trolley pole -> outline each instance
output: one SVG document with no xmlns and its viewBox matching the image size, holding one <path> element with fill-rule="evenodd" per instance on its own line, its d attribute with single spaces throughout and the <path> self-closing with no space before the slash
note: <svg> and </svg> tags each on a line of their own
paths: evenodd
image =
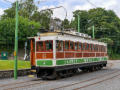
<svg viewBox="0 0 120 90">
<path fill-rule="evenodd" d="M 17 73 L 18 67 L 17 66 L 17 62 L 18 48 L 18 0 L 16 0 L 16 17 L 15 30 L 15 39 L 14 52 L 14 78 L 16 81 L 17 77 Z"/>
<path fill-rule="evenodd" d="M 80 32 L 80 15 L 78 13 L 78 32 Z"/>
<path fill-rule="evenodd" d="M 92 30 L 92 34 L 94 40 L 95 38 L 95 33 L 94 32 L 95 28 L 93 24 L 92 28 L 93 26 Z"/>
</svg>

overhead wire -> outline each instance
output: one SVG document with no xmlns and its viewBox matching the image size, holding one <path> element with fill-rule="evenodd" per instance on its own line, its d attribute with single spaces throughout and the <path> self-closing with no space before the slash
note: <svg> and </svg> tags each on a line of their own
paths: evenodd
<svg viewBox="0 0 120 90">
<path fill-rule="evenodd" d="M 86 0 L 87 2 L 96 8 L 98 7 L 90 1 L 88 0 Z"/>
<path fill-rule="evenodd" d="M 12 3 L 12 2 L 8 0 L 3 0 L 10 3 Z"/>
</svg>

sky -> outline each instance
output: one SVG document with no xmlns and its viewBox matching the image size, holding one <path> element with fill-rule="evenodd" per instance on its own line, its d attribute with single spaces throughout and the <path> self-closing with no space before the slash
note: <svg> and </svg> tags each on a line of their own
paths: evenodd
<svg viewBox="0 0 120 90">
<path fill-rule="evenodd" d="M 73 20 L 73 16 L 72 12 L 79 9 L 80 10 L 88 10 L 94 8 L 95 8 L 95 6 L 104 8 L 108 10 L 108 9 L 113 10 L 114 10 L 114 11 L 120 18 L 120 4 L 119 6 L 120 0 L 88 0 L 91 2 L 96 6 L 91 5 L 87 0 L 34 0 L 36 4 L 39 8 L 39 10 L 46 9 L 46 8 L 50 8 L 58 6 L 62 6 L 65 8 L 61 8 L 53 10 L 54 14 L 53 13 L 53 17 L 56 17 L 62 19 L 62 20 L 65 19 L 66 13 L 66 9 L 67 11 L 67 19 L 71 20 L 72 18 Z M 9 2 L 7 2 L 4 0 L 0 0 L 0 14 L 1 16 L 4 12 L 4 10 L 11 7 L 11 3 L 10 2 L 13 2 L 16 0 L 6 0 L 9 1 Z M 39 5 L 38 2 L 38 1 L 40 1 Z"/>
</svg>

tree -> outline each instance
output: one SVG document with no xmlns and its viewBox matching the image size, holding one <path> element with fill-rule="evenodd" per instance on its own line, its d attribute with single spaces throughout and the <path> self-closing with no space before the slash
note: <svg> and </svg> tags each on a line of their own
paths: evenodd
<svg viewBox="0 0 120 90">
<path fill-rule="evenodd" d="M 62 21 L 62 25 L 64 28 L 65 29 L 71 28 L 70 27 L 70 23 L 68 19 L 64 19 L 64 21 Z"/>
<path fill-rule="evenodd" d="M 78 20 L 77 15 L 79 14 L 81 18 L 80 20 L 81 24 L 80 22 L 81 26 L 80 24 L 81 32 L 82 32 L 86 33 L 92 36 L 92 27 L 91 29 L 90 27 L 94 25 L 95 27 L 95 38 L 98 39 L 99 39 L 103 41 L 107 41 L 109 50 L 107 51 L 111 50 L 111 52 L 115 53 L 113 54 L 120 53 L 119 51 L 120 45 L 120 18 L 116 15 L 114 11 L 110 10 L 106 10 L 103 8 L 93 8 L 95 9 L 91 9 L 87 11 L 83 10 L 85 11 L 78 10 L 74 11 L 73 14 L 74 18 L 71 22 L 72 26 L 71 24 L 72 27 L 76 27 L 77 30 L 77 22 Z M 112 44 L 110 44 L 110 41 L 112 41 Z M 89 27 L 90 29 L 88 29 Z"/>
<path fill-rule="evenodd" d="M 23 0 L 25 1 L 21 1 L 19 4 L 19 15 L 23 17 L 28 18 L 30 19 L 34 12 L 37 11 L 37 7 L 34 2 L 34 0 Z M 12 5 L 12 7 L 5 10 L 4 9 L 4 14 L 2 15 L 2 19 L 10 18 L 14 18 L 15 17 L 15 13 L 16 3 L 15 1 Z"/>
<path fill-rule="evenodd" d="M 34 0 L 22 0 L 19 4 L 19 16 L 21 16 L 25 18 L 28 18 L 30 20 L 35 20 L 33 21 L 41 23 L 41 26 L 46 29 L 49 29 L 50 20 L 53 13 L 52 10 L 48 10 L 38 11 L 38 9 L 34 2 Z M 2 15 L 2 19 L 13 18 L 15 18 L 15 7 L 16 9 L 15 4 L 17 3 L 13 3 L 11 8 L 4 10 L 4 14 Z"/>
<path fill-rule="evenodd" d="M 24 1 L 20 3 L 19 8 L 20 11 L 19 12 L 21 16 L 31 19 L 31 18 L 35 11 L 39 10 L 38 9 L 34 2 L 34 0 L 24 0 Z"/>
<path fill-rule="evenodd" d="M 41 26 L 40 23 L 33 21 L 28 20 L 30 19 L 24 18 L 20 16 L 19 19 L 19 34 L 18 32 L 19 36 L 18 40 L 19 38 L 19 44 L 20 42 L 19 46 L 21 47 L 25 46 L 23 45 L 24 43 L 27 39 L 27 37 L 29 37 L 36 36 L 38 31 L 39 30 Z M 15 25 L 15 18 L 6 18 L 8 19 L 1 20 L 0 23 L 0 35 L 1 39 L 0 37 L 1 44 L 4 43 L 2 44 L 7 44 L 12 43 L 12 45 L 14 45 L 13 41 L 14 43 L 14 39 Z"/>
<path fill-rule="evenodd" d="M 73 12 L 73 17 L 75 18 L 74 21 L 70 22 L 73 23 L 75 24 L 73 25 L 76 25 L 71 27 L 74 28 L 78 29 L 78 14 L 80 17 L 80 28 L 81 32 L 85 32 L 85 31 L 87 27 L 86 27 L 88 23 L 88 12 L 84 10 L 77 10 Z"/>
<path fill-rule="evenodd" d="M 52 10 L 45 10 L 43 11 L 37 11 L 33 14 L 32 19 L 33 20 L 37 21 L 35 22 L 40 22 L 41 26 L 46 29 L 49 29 L 50 22 L 52 14 L 53 14 Z"/>
</svg>

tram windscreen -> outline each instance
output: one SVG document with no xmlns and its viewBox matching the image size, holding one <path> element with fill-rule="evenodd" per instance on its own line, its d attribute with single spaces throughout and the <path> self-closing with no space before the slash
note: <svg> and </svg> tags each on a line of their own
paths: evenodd
<svg viewBox="0 0 120 90">
<path fill-rule="evenodd" d="M 53 42 L 51 41 L 40 41 L 35 44 L 37 44 L 36 47 L 37 45 L 36 50 L 37 52 L 41 52 L 52 51 L 53 49 Z"/>
<path fill-rule="evenodd" d="M 42 41 L 38 42 L 37 43 L 37 51 L 44 51 L 44 46 Z"/>
</svg>

